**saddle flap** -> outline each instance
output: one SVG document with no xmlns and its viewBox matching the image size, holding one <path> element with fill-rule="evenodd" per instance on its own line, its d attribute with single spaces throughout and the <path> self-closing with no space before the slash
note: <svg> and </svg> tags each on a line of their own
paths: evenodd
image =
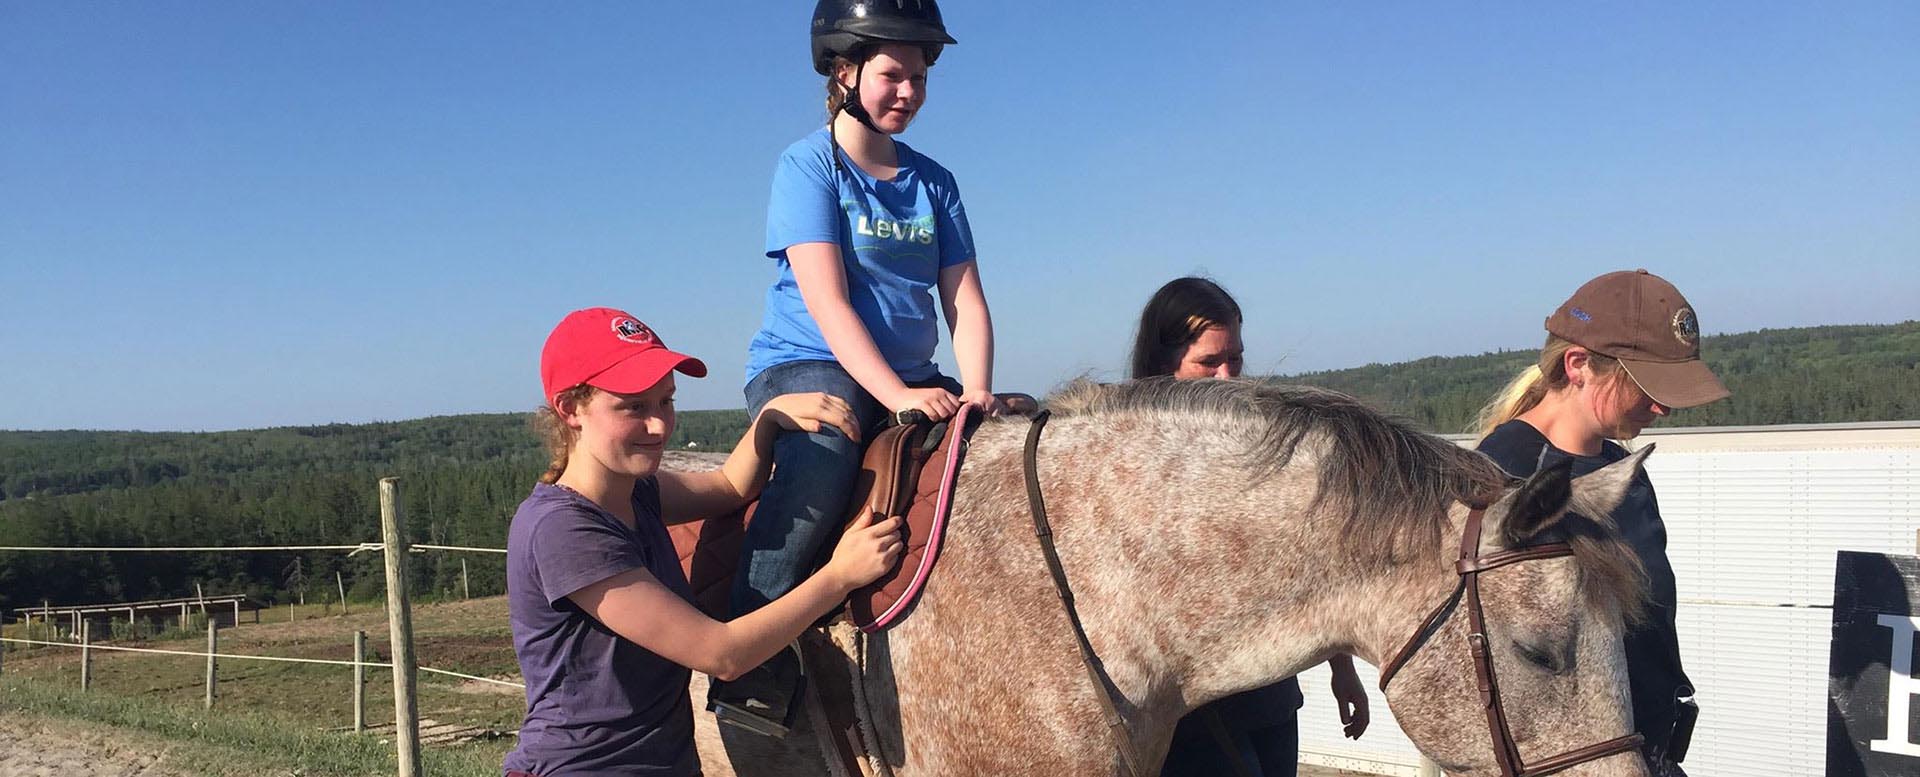
<svg viewBox="0 0 1920 777">
<path fill-rule="evenodd" d="M 895 623 L 910 607 L 926 581 L 939 554 L 965 444 L 976 419 L 973 406 L 967 404 L 947 423 L 932 427 L 918 436 L 919 443 L 906 448 L 900 460 L 904 471 L 894 484 L 902 492 L 887 495 L 896 511 L 887 514 L 902 515 L 904 548 L 900 562 L 891 571 L 851 595 L 848 605 L 848 617 L 861 631 L 878 631 Z M 882 503 L 869 499 L 869 505 Z"/>
<path fill-rule="evenodd" d="M 848 605 L 855 624 L 868 631 L 883 628 L 903 612 L 924 581 L 939 548 L 939 539 L 950 505 L 942 497 L 942 484 L 956 479 L 960 451 L 975 419 L 972 406 L 964 406 L 952 421 L 942 424 L 920 423 L 889 427 L 875 435 L 866 448 L 852 494 L 849 513 L 852 518 L 867 513 L 904 516 L 902 532 L 906 545 L 900 564 L 872 584 L 855 592 Z M 729 601 L 732 578 L 740 559 L 746 530 L 758 505 L 757 500 L 729 514 L 675 524 L 668 527 L 678 557 L 692 589 L 695 605 L 711 617 L 723 620 L 731 618 Z"/>
</svg>

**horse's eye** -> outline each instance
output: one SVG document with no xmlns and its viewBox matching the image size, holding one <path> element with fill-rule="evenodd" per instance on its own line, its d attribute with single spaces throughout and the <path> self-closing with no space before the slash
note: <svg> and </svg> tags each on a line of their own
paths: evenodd
<svg viewBox="0 0 1920 777">
<path fill-rule="evenodd" d="M 1516 652 L 1525 660 L 1546 671 L 1557 674 L 1563 670 L 1561 663 L 1552 652 L 1535 646 L 1519 642 L 1514 642 L 1513 646 Z"/>
</svg>

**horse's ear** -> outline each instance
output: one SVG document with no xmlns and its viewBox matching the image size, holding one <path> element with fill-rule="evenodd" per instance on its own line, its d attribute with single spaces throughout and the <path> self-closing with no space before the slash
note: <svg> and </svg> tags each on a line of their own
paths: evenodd
<svg viewBox="0 0 1920 777">
<path fill-rule="evenodd" d="M 1566 513 L 1572 494 L 1571 459 L 1563 459 L 1539 470 L 1525 481 L 1509 498 L 1509 505 L 1502 522 L 1501 530 L 1507 548 L 1523 546 L 1539 532 L 1559 520 Z"/>
<path fill-rule="evenodd" d="M 1581 515 L 1610 524 L 1609 516 L 1621 502 L 1630 486 L 1643 469 L 1645 458 L 1653 451 L 1655 444 L 1649 443 L 1628 457 L 1575 480 L 1573 484 L 1573 510 Z"/>
</svg>

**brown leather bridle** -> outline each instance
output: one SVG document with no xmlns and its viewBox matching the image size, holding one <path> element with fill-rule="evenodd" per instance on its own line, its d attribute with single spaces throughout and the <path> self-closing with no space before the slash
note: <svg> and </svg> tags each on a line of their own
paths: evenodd
<svg viewBox="0 0 1920 777">
<path fill-rule="evenodd" d="M 1572 547 L 1565 542 L 1532 545 L 1481 555 L 1479 550 L 1485 507 L 1472 507 L 1467 517 L 1455 566 L 1460 582 L 1452 594 L 1430 613 L 1406 643 L 1384 667 L 1379 685 L 1383 693 L 1395 674 L 1441 626 L 1464 597 L 1470 628 L 1467 641 L 1474 663 L 1477 689 L 1485 712 L 1493 748 L 1502 777 L 1543 777 L 1592 760 L 1641 749 L 1643 736 L 1633 733 L 1529 763 L 1524 762 L 1508 725 L 1500 695 L 1485 624 L 1479 587 L 1479 574 L 1508 564 L 1573 555 Z"/>
</svg>

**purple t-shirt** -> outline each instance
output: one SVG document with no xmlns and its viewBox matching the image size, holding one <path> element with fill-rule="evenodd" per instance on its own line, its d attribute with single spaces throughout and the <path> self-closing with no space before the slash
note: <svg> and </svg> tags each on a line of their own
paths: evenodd
<svg viewBox="0 0 1920 777">
<path fill-rule="evenodd" d="M 691 602 L 691 592 L 661 517 L 658 484 L 652 477 L 638 483 L 632 497 L 638 524 L 634 530 L 584 497 L 555 485 L 539 484 L 517 510 L 509 530 L 507 572 L 510 619 L 516 653 L 526 685 L 527 709 L 517 748 L 505 758 L 504 769 L 549 777 L 568 775 L 695 775 L 700 772 L 693 743 L 688 670 L 619 636 L 576 606 L 567 595 L 634 568 L 647 568 L 663 585 Z"/>
</svg>

